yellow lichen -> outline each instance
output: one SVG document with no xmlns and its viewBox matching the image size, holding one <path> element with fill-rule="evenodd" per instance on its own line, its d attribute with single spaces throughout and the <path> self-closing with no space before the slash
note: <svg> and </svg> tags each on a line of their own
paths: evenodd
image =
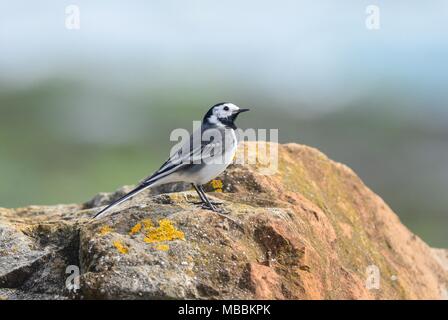
<svg viewBox="0 0 448 320">
<path fill-rule="evenodd" d="M 106 235 L 114 230 L 110 227 L 111 226 L 105 225 L 100 228 L 99 234 L 102 236 Z"/>
<path fill-rule="evenodd" d="M 184 232 L 176 229 L 170 220 L 166 219 L 159 220 L 159 227 L 150 227 L 144 239 L 145 243 L 152 243 L 164 241 L 170 241 L 179 239 L 181 240 L 185 240 Z"/>
<path fill-rule="evenodd" d="M 152 221 L 149 219 L 145 219 L 141 221 L 143 222 L 142 223 L 145 231 L 146 231 L 150 230 L 153 226 Z"/>
<path fill-rule="evenodd" d="M 152 230 L 150 229 L 154 227 L 153 226 L 152 221 L 149 219 L 144 219 L 133 226 L 130 231 L 129 234 L 132 235 L 136 234 L 143 230 L 146 231 Z"/>
<path fill-rule="evenodd" d="M 216 179 L 211 181 L 211 184 L 215 192 L 221 192 L 223 191 L 222 187 L 223 189 L 223 182 L 220 180 Z"/>
<path fill-rule="evenodd" d="M 158 244 L 160 245 L 156 245 L 155 248 L 157 250 L 164 251 L 168 251 L 170 249 L 169 245 L 165 244 Z"/>
<path fill-rule="evenodd" d="M 140 231 L 142 228 L 142 223 L 138 222 L 140 223 L 135 224 L 131 229 L 129 233 L 131 235 L 133 235 L 139 232 L 140 232 Z"/>
<path fill-rule="evenodd" d="M 113 242 L 113 244 L 116 248 L 118 251 L 119 252 L 123 254 L 127 254 L 129 250 L 129 249 L 118 240 L 117 240 Z"/>
</svg>

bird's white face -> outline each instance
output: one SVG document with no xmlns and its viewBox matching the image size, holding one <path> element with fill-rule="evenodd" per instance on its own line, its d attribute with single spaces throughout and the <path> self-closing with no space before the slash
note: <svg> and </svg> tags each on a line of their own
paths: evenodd
<svg viewBox="0 0 448 320">
<path fill-rule="evenodd" d="M 203 122 L 213 125 L 224 127 L 228 127 L 236 129 L 234 122 L 239 114 L 242 112 L 249 111 L 249 109 L 242 109 L 234 104 L 230 103 L 221 103 L 212 107 L 207 113 L 204 118 Z"/>
<path fill-rule="evenodd" d="M 213 111 L 213 115 L 218 119 L 226 119 L 228 118 L 237 112 L 240 108 L 237 106 L 231 103 L 226 103 L 214 107 Z"/>
</svg>

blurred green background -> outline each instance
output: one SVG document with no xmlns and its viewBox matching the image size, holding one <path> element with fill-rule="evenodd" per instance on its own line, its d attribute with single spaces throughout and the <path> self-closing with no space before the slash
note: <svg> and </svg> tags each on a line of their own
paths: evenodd
<svg viewBox="0 0 448 320">
<path fill-rule="evenodd" d="M 212 103 L 230 101 L 254 111 L 237 121 L 242 128 L 278 128 L 281 142 L 296 142 L 317 147 L 331 157 L 352 167 L 370 188 L 382 196 L 409 228 L 433 246 L 448 247 L 448 110 L 447 105 L 448 62 L 448 3 L 444 1 L 344 1 L 225 1 L 173 0 L 156 2 L 140 1 L 40 1 L 35 3 L 21 0 L 7 3 L 0 0 L 0 207 L 14 207 L 35 204 L 53 204 L 85 201 L 100 191 L 111 191 L 122 185 L 135 183 L 158 167 L 170 151 L 169 133 L 175 128 L 191 129 L 192 120 L 199 120 Z M 80 6 L 81 30 L 65 29 L 65 7 L 70 4 Z M 371 4 L 379 5 L 381 29 L 373 31 L 365 27 L 366 7 Z"/>
</svg>

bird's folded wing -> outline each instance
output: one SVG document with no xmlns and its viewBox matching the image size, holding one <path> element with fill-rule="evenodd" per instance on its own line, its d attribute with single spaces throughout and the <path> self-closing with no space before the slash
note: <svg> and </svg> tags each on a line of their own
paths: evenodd
<svg viewBox="0 0 448 320">
<path fill-rule="evenodd" d="M 185 145 L 181 147 L 175 152 L 171 156 L 155 173 L 142 181 L 142 184 L 152 183 L 178 170 L 190 165 L 209 163 L 213 161 L 219 161 L 223 153 L 223 149 L 220 142 L 215 142 L 202 142 L 196 146 L 192 145 L 191 149 L 185 148 Z"/>
</svg>

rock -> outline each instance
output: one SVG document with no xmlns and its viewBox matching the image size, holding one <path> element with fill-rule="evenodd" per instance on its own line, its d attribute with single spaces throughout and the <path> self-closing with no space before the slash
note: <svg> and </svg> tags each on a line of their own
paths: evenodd
<svg viewBox="0 0 448 320">
<path fill-rule="evenodd" d="M 101 193 L 87 203 L 77 205 L 33 206 L 16 209 L 0 209 L 0 299 L 301 299 L 442 299 L 448 297 L 448 250 L 432 249 L 405 227 L 387 205 L 375 194 L 346 166 L 332 161 L 315 149 L 295 144 L 277 145 L 271 143 L 270 148 L 278 148 L 278 171 L 268 176 L 261 154 L 258 163 L 247 165 L 234 165 L 207 187 L 214 199 L 223 202 L 221 206 L 238 224 L 212 212 L 201 209 L 191 202 L 199 201 L 197 195 L 184 184 L 174 184 L 142 193 L 116 208 L 111 215 L 100 220 L 90 220 L 98 208 L 128 191 L 130 187 L 125 187 L 112 194 Z M 239 154 L 254 155 L 254 143 L 244 143 L 239 150 Z M 73 292 L 66 284 L 76 284 L 75 270 L 79 270 L 79 290 Z"/>
</svg>

